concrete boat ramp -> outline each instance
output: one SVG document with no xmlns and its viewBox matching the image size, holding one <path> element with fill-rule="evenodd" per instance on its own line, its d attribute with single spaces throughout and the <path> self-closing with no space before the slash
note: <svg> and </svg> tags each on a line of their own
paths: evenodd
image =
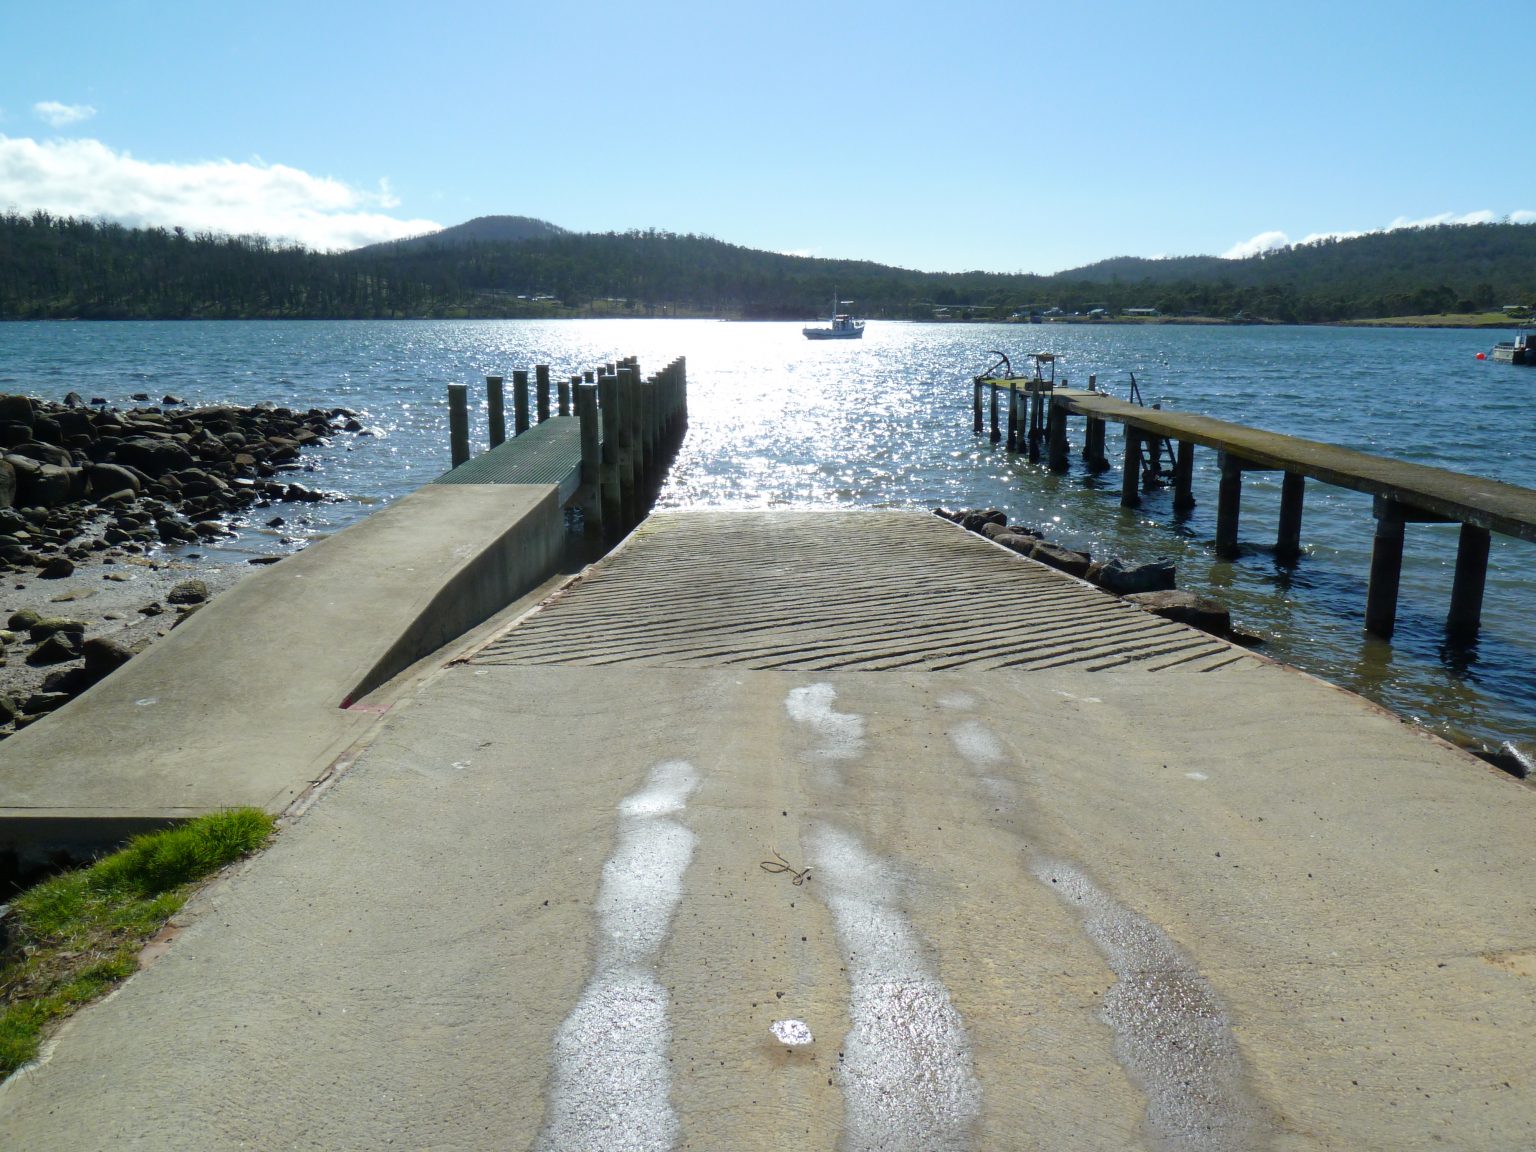
<svg viewBox="0 0 1536 1152">
<path fill-rule="evenodd" d="M 689 511 L 653 515 L 614 554 L 528 611 L 512 611 L 360 702 L 329 781 L 264 853 L 205 891 L 163 957 L 63 1030 L 43 1061 L 0 1088 L 0 1141 L 6 1148 L 905 1149 L 1504 1149 L 1536 1146 L 1536 862 L 1531 791 L 1343 691 L 1132 607 L 926 514 Z"/>
</svg>

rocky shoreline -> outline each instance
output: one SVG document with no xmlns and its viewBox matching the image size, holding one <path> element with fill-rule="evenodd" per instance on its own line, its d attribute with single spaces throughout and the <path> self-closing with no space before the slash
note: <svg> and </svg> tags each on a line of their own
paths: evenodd
<svg viewBox="0 0 1536 1152">
<path fill-rule="evenodd" d="M 0 738 L 57 708 L 125 661 L 248 570 L 197 563 L 196 553 L 174 558 L 165 553 L 232 534 L 231 521 L 284 502 L 312 503 L 337 497 L 297 482 L 304 451 L 328 444 L 337 434 L 369 435 L 354 413 L 342 408 L 298 412 L 268 404 L 185 408 L 171 395 L 158 404 L 121 410 L 71 392 L 60 404 L 16 394 L 0 394 L 0 640 Z"/>
<path fill-rule="evenodd" d="M 1263 639 L 1233 625 L 1228 608 L 1215 598 L 1176 588 L 1175 564 L 1166 559 L 1136 564 L 1117 557 L 1097 562 L 1090 553 L 1067 548 L 1046 538 L 1043 532 L 1030 526 L 1010 525 L 1006 513 L 998 509 L 949 511 L 939 507 L 934 513 L 1013 551 L 1095 585 L 1155 615 L 1198 628 L 1245 647 L 1261 645 Z"/>
</svg>

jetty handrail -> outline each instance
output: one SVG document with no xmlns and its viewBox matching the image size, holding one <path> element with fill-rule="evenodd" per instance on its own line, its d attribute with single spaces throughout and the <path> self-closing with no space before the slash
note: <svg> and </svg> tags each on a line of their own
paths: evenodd
<svg viewBox="0 0 1536 1152">
<path fill-rule="evenodd" d="M 1054 402 L 1072 414 L 1121 423 L 1162 438 L 1190 442 L 1230 454 L 1251 468 L 1285 471 L 1410 506 L 1428 513 L 1536 543 L 1536 491 L 1500 481 L 1264 430 L 1199 415 L 1142 407 L 1095 392 L 1056 388 Z"/>
</svg>

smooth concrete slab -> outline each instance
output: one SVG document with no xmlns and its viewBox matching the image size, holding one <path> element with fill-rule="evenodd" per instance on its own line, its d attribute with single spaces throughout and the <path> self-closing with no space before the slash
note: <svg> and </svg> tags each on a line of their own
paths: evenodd
<svg viewBox="0 0 1536 1152">
<path fill-rule="evenodd" d="M 541 583 L 560 563 L 565 527 L 553 486 L 435 485 L 422 488 L 359 523 L 241 581 L 92 690 L 0 745 L 0 846 L 25 856 L 80 844 L 109 842 L 128 830 L 223 807 L 253 805 L 279 812 L 311 785 L 377 716 L 371 711 L 343 707 Z"/>
<path fill-rule="evenodd" d="M 1536 922 L 1532 792 L 1353 697 L 1278 666 L 1246 661 L 1214 672 L 956 671 L 839 672 L 454 664 L 389 715 L 355 766 L 263 855 L 205 893 L 168 955 L 66 1027 L 44 1061 L 0 1088 L 5 1146 L 30 1149 L 294 1147 L 880 1149 L 1506 1149 L 1536 1145 Z"/>
</svg>

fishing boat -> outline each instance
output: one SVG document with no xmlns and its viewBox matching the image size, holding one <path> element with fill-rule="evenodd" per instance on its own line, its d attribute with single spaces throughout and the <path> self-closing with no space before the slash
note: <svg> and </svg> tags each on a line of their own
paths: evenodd
<svg viewBox="0 0 1536 1152">
<path fill-rule="evenodd" d="M 1519 365 L 1536 366 L 1536 330 L 1522 324 L 1513 341 L 1501 341 L 1493 347 L 1491 356 L 1494 361 Z"/>
<path fill-rule="evenodd" d="M 834 292 L 833 313 L 830 327 L 805 327 L 802 332 L 806 338 L 815 340 L 832 339 L 858 339 L 862 337 L 865 325 L 864 321 L 855 319 L 851 314 L 840 312 L 839 308 L 844 305 L 851 305 L 854 301 L 838 301 Z"/>
</svg>

